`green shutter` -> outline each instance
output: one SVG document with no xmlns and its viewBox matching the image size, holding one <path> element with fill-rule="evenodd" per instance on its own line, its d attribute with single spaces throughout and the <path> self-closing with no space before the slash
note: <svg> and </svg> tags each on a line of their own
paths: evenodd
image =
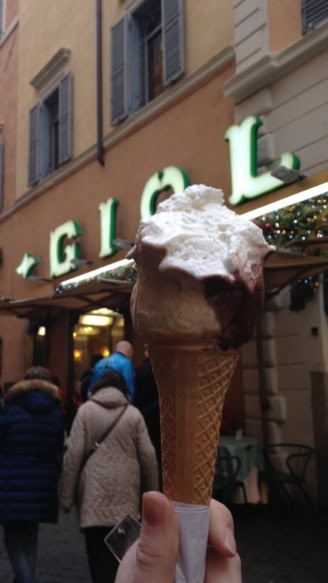
<svg viewBox="0 0 328 583">
<path fill-rule="evenodd" d="M 328 0 L 302 0 L 302 10 L 303 32 L 305 33 L 317 27 L 320 23 L 328 18 Z"/>
<path fill-rule="evenodd" d="M 40 122 L 40 104 L 38 103 L 30 110 L 29 115 L 29 150 L 28 173 L 28 185 L 30 186 L 36 184 L 39 180 L 39 165 L 40 143 L 40 134 L 39 130 Z"/>
<path fill-rule="evenodd" d="M 73 96 L 73 78 L 71 73 L 69 73 L 61 80 L 59 87 L 59 155 L 59 164 L 62 164 L 70 160 L 72 156 L 72 118 Z"/>
<path fill-rule="evenodd" d="M 128 77 L 127 88 L 128 114 L 132 113 L 141 108 L 142 104 L 142 50 L 143 46 L 142 41 L 140 26 L 136 18 L 133 14 L 128 14 L 127 19 L 127 39 L 126 41 L 128 53 L 127 68 L 128 66 L 127 73 Z"/>
<path fill-rule="evenodd" d="M 128 26 L 127 17 L 124 17 L 114 25 L 111 28 L 111 124 L 114 125 L 125 119 L 128 114 L 127 74 L 127 48 Z"/>
<path fill-rule="evenodd" d="M 170 85 L 183 75 L 184 71 L 184 30 L 183 7 L 183 0 L 161 0 L 163 29 L 163 54 L 164 78 L 165 86 Z"/>
</svg>

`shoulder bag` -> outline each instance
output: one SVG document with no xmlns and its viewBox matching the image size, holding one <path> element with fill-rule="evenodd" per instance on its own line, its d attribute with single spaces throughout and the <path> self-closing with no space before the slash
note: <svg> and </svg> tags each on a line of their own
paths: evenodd
<svg viewBox="0 0 328 583">
<path fill-rule="evenodd" d="M 103 436 L 99 440 L 95 441 L 92 447 L 85 457 L 82 461 L 79 471 L 79 476 L 80 476 L 86 464 L 92 455 L 96 452 L 98 448 L 101 444 L 108 436 L 118 423 L 122 417 L 128 406 L 128 404 L 124 406 L 122 410 L 112 423 Z M 99 403 L 95 401 L 92 401 L 99 405 L 103 407 L 105 407 Z"/>
</svg>

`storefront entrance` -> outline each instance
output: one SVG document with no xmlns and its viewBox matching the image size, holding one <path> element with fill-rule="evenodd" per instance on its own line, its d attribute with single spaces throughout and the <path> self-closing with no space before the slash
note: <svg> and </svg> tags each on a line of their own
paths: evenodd
<svg viewBox="0 0 328 583">
<path fill-rule="evenodd" d="M 84 314 L 80 315 L 78 322 L 74 327 L 73 336 L 74 380 L 78 380 L 86 369 L 90 366 L 90 361 L 93 354 L 100 354 L 104 357 L 109 356 L 114 350 L 116 345 L 124 336 L 124 315 L 107 308 L 100 308 Z"/>
</svg>

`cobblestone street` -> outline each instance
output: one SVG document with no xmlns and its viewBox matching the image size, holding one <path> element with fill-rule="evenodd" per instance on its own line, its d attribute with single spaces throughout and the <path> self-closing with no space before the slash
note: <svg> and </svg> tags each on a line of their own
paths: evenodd
<svg viewBox="0 0 328 583">
<path fill-rule="evenodd" d="M 41 525 L 39 536 L 39 545 L 37 579 L 37 583 L 90 583 L 90 578 L 84 543 L 84 538 L 77 526 L 77 521 L 75 511 L 68 514 L 60 514 L 58 525 Z M 12 583 L 13 577 L 10 565 L 4 548 L 3 541 L 2 530 L 1 530 L 0 553 L 0 583 Z"/>
<path fill-rule="evenodd" d="M 261 506 L 238 506 L 233 509 L 238 549 L 242 559 L 243 575 L 243 583 L 328 583 L 328 524 L 317 524 L 310 515 L 302 519 L 286 509 L 277 511 Z M 86 556 L 83 535 L 78 531 L 75 513 L 65 515 L 61 514 L 58 526 L 41 525 L 40 536 L 37 583 L 91 583 Z M 0 546 L 0 583 L 12 583 L 13 579 L 1 537 Z"/>
</svg>

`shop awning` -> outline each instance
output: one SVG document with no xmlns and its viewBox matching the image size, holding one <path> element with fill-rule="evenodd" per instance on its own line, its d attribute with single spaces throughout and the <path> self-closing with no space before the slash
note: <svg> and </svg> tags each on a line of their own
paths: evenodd
<svg viewBox="0 0 328 583">
<path fill-rule="evenodd" d="M 62 311 L 75 310 L 82 312 L 87 312 L 97 308 L 108 307 L 114 310 L 120 311 L 125 308 L 129 301 L 129 296 L 133 287 L 133 283 L 122 281 L 116 281 L 95 279 L 84 284 L 76 288 L 60 291 L 46 297 L 42 298 L 19 300 L 11 300 L 5 299 L 0 302 L 0 315 L 11 315 L 23 318 L 40 320 L 57 317 Z"/>
<path fill-rule="evenodd" d="M 56 317 L 64 311 L 75 310 L 83 313 L 97 308 L 106 307 L 119 311 L 127 309 L 130 294 L 134 285 L 132 281 L 126 281 L 118 279 L 111 279 L 102 276 L 73 287 L 66 289 L 58 288 L 52 295 L 42 298 L 19 300 L 12 300 L 6 299 L 0 300 L 0 315 L 11 315 L 23 318 L 42 320 Z M 316 251 L 327 249 L 328 239 L 320 240 L 313 240 L 295 243 L 291 247 L 300 248 L 302 252 L 281 250 L 271 253 L 265 261 L 264 272 L 265 288 L 268 296 L 275 294 L 294 281 L 310 276 L 318 275 L 328 269 L 328 256 L 310 255 L 307 250 L 314 247 Z"/>
<path fill-rule="evenodd" d="M 269 255 L 265 262 L 264 275 L 266 294 L 278 293 L 283 288 L 297 280 L 312 276 L 318 275 L 328 269 L 328 256 L 319 256 L 287 251 L 276 251 Z"/>
</svg>

